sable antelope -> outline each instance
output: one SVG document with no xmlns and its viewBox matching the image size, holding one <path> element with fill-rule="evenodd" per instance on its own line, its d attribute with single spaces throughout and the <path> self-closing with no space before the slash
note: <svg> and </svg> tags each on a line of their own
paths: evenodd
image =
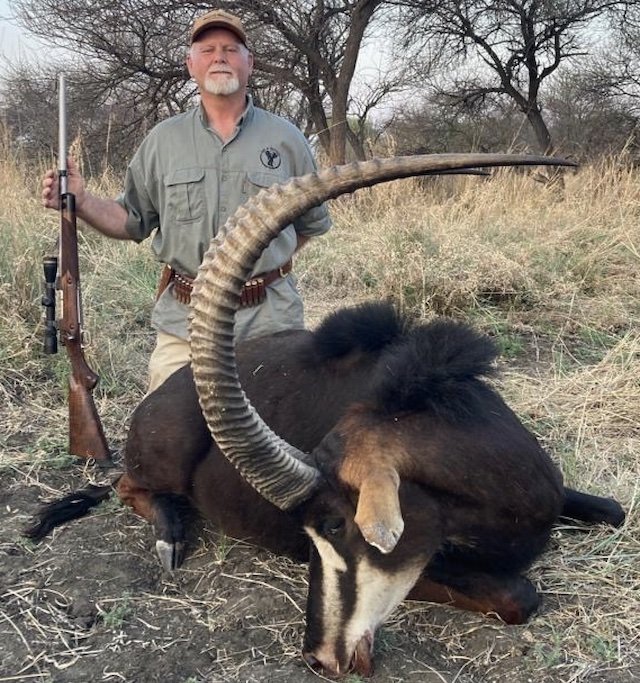
<svg viewBox="0 0 640 683">
<path fill-rule="evenodd" d="M 555 521 L 562 514 L 586 521 L 621 524 L 625 516 L 617 502 L 563 488 L 561 475 L 545 451 L 483 377 L 492 372 L 496 351 L 490 340 L 463 324 L 445 320 L 415 326 L 386 305 L 372 305 L 332 315 L 316 332 L 296 331 L 255 339 L 234 349 L 233 325 L 241 288 L 263 248 L 286 224 L 317 203 L 364 186 L 401 177 L 500 165 L 566 163 L 545 157 L 474 155 L 440 155 L 372 161 L 326 170 L 261 192 L 236 213 L 204 258 L 193 296 L 192 368 L 182 368 L 142 402 L 133 415 L 125 453 L 126 472 L 118 481 L 118 494 L 156 527 L 158 554 L 167 569 L 179 566 L 185 547 L 181 500 L 185 499 L 230 534 L 300 559 L 310 559 L 304 658 L 329 674 L 371 674 L 374 630 L 406 596 L 497 615 L 509 623 L 523 622 L 537 606 L 537 592 L 522 573 L 543 550 Z M 107 486 L 70 497 L 79 515 L 107 495 Z M 35 537 L 71 514 L 64 503 L 60 512 L 53 508 L 31 532 Z"/>
</svg>

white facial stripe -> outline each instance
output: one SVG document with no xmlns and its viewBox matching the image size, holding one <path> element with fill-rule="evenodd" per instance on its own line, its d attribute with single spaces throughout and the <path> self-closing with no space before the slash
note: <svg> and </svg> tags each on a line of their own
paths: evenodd
<svg viewBox="0 0 640 683">
<path fill-rule="evenodd" d="M 353 649 L 362 637 L 369 632 L 372 636 L 376 629 L 405 597 L 419 577 L 423 567 L 422 562 L 397 570 L 386 571 L 371 564 L 367 558 L 363 557 L 358 564 L 356 572 L 356 602 L 354 612 L 345 630 L 348 647 Z"/>
<path fill-rule="evenodd" d="M 337 666 L 336 654 L 336 640 L 342 629 L 341 619 L 343 603 L 340 594 L 340 575 L 347 571 L 347 565 L 345 561 L 328 541 L 317 534 L 313 528 L 305 527 L 321 558 L 322 564 L 322 621 L 325 640 L 319 650 L 314 653 L 323 663 L 333 663 L 333 666 Z"/>
<path fill-rule="evenodd" d="M 305 531 L 309 535 L 321 556 L 323 561 L 323 571 L 325 567 L 330 567 L 336 571 L 341 572 L 347 571 L 347 566 L 345 561 L 328 541 L 320 536 L 312 527 L 305 527 Z"/>
<path fill-rule="evenodd" d="M 353 652 L 363 636 L 368 635 L 372 637 L 376 629 L 405 597 L 418 579 L 424 565 L 424 558 L 407 567 L 386 571 L 374 565 L 364 555 L 359 561 L 356 567 L 351 567 L 349 571 L 355 571 L 355 604 L 353 613 L 345 627 L 340 622 L 342 600 L 339 590 L 340 575 L 349 570 L 344 559 L 327 540 L 318 535 L 312 527 L 304 527 L 322 558 L 323 620 L 324 642 L 314 654 L 323 662 L 336 662 L 336 644 L 341 632 L 349 652 Z"/>
</svg>

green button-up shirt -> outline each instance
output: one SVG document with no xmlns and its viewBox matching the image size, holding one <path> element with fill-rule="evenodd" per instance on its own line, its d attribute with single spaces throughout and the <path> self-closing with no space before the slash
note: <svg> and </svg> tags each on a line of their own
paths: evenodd
<svg viewBox="0 0 640 683">
<path fill-rule="evenodd" d="M 213 237 L 240 205 L 263 188 L 315 170 L 315 163 L 306 139 L 297 128 L 282 118 L 255 107 L 250 100 L 232 138 L 225 142 L 210 128 L 202 106 L 162 122 L 155 127 L 140 145 L 127 170 L 124 193 L 117 199 L 128 212 L 127 229 L 133 240 L 141 241 L 153 234 L 151 247 L 159 261 L 170 264 L 178 273 L 194 276 Z M 262 305 L 240 310 L 236 317 L 236 337 L 240 339 L 304 326 L 302 302 L 295 285 L 295 278 L 290 275 L 268 287 L 267 299 Z M 297 235 L 314 236 L 327 232 L 331 224 L 326 208 L 322 205 L 310 210 L 285 229 L 270 245 L 256 264 L 254 273 L 270 271 L 286 263 L 296 249 Z M 152 316 L 152 323 L 157 329 L 188 339 L 187 319 L 189 308 L 176 300 L 170 286 L 157 301 Z"/>
</svg>

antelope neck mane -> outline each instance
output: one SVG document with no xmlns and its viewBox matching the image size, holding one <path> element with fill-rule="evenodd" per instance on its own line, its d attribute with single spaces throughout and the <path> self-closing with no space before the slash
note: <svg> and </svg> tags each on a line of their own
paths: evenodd
<svg viewBox="0 0 640 683">
<path fill-rule="evenodd" d="M 389 303 L 373 303 L 339 311 L 326 319 L 311 336 L 306 355 L 309 362 L 321 365 L 343 360 L 350 356 L 363 356 L 371 366 L 370 403 L 376 412 L 388 415 L 420 411 L 450 421 L 473 418 L 478 402 L 489 400 L 495 393 L 482 379 L 494 374 L 497 347 L 491 339 L 462 322 L 441 318 L 426 322 L 418 322 L 399 312 Z"/>
</svg>

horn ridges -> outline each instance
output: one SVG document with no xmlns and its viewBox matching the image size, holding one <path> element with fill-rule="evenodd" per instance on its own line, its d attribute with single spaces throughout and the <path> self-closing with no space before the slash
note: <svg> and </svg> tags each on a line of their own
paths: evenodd
<svg viewBox="0 0 640 683">
<path fill-rule="evenodd" d="M 279 438 L 261 419 L 248 401 L 240 385 L 233 346 L 234 315 L 239 306 L 242 287 L 263 250 L 280 231 L 304 212 L 330 198 L 381 182 L 416 175 L 428 175 L 451 171 L 496 166 L 529 165 L 575 165 L 570 162 L 549 157 L 489 154 L 444 154 L 371 160 L 327 169 L 263 190 L 236 211 L 212 243 L 204 257 L 195 282 L 192 298 L 191 343 L 193 372 L 204 416 L 219 447 L 247 481 L 267 499 L 282 509 L 290 509 L 308 498 L 320 483 L 320 472 L 305 462 L 306 456 Z"/>
</svg>

